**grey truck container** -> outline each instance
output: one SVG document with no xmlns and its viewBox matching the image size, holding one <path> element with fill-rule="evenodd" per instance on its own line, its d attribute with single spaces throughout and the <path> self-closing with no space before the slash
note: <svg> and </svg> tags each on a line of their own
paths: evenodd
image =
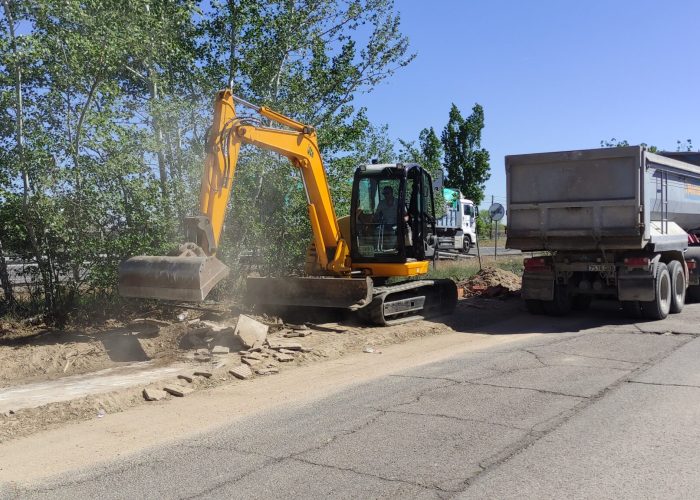
<svg viewBox="0 0 700 500">
<path fill-rule="evenodd" d="M 576 251 L 645 249 L 650 251 L 683 250 L 687 247 L 687 231 L 700 227 L 700 167 L 689 163 L 698 157 L 676 154 L 674 158 L 651 153 L 641 146 L 582 150 L 506 156 L 506 168 L 508 197 L 507 216 L 507 247 L 528 251 Z"/>
</svg>

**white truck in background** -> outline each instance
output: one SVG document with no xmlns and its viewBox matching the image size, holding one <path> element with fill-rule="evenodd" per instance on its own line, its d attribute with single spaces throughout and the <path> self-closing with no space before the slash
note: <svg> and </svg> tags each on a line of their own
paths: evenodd
<svg viewBox="0 0 700 500">
<path fill-rule="evenodd" d="M 441 250 L 456 250 L 467 254 L 476 241 L 476 208 L 473 202 L 467 199 L 457 190 L 448 188 L 443 188 L 443 194 L 446 204 L 446 211 L 445 215 L 436 221 L 436 229 L 438 237 L 438 248 Z"/>
</svg>

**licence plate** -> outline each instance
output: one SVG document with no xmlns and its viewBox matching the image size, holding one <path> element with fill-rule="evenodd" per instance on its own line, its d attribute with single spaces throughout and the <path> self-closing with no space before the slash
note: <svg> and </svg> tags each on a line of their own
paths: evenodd
<svg viewBox="0 0 700 500">
<path fill-rule="evenodd" d="M 588 267 L 588 271 L 595 272 L 613 272 L 614 268 L 614 265 L 610 264 L 589 264 Z"/>
</svg>

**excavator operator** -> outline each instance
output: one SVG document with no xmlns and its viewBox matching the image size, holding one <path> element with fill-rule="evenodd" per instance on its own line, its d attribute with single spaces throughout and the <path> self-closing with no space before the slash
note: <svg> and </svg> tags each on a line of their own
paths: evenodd
<svg viewBox="0 0 700 500">
<path fill-rule="evenodd" d="M 394 226 L 396 225 L 398 210 L 398 206 L 394 197 L 393 187 L 389 186 L 384 186 L 383 191 L 382 189 L 383 198 L 379 203 L 375 212 L 375 219 L 386 226 Z"/>
</svg>

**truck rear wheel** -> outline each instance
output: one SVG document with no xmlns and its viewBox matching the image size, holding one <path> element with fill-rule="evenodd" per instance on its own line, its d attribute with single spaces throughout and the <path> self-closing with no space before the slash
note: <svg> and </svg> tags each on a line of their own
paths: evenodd
<svg viewBox="0 0 700 500">
<path fill-rule="evenodd" d="M 680 262 L 676 261 L 671 261 L 668 265 L 668 270 L 670 275 L 672 292 L 671 297 L 670 313 L 675 314 L 681 312 L 684 306 L 686 297 L 686 282 L 684 269 Z"/>
<path fill-rule="evenodd" d="M 642 311 L 645 318 L 655 320 L 665 319 L 668 315 L 671 307 L 672 293 L 671 279 L 668 268 L 665 263 L 657 263 L 657 269 L 656 276 L 654 280 L 655 300 L 647 302 L 641 302 Z"/>
<path fill-rule="evenodd" d="M 549 301 L 543 301 L 544 310 L 548 315 L 557 316 L 562 316 L 568 314 L 572 308 L 572 298 L 567 291 L 567 286 L 563 285 L 555 285 L 553 300 Z"/>
<path fill-rule="evenodd" d="M 464 236 L 463 243 L 463 252 L 464 254 L 468 254 L 472 247 L 472 245 L 471 238 L 468 236 Z"/>
</svg>

